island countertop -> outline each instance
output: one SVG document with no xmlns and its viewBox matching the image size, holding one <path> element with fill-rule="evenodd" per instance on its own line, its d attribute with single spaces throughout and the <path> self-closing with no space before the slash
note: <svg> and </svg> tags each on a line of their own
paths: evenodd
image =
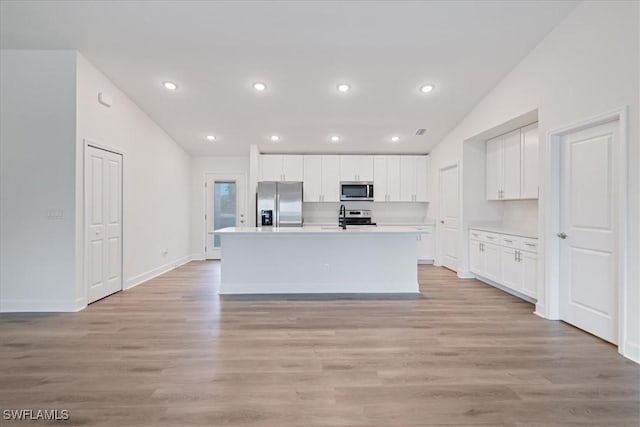
<svg viewBox="0 0 640 427">
<path fill-rule="evenodd" d="M 421 227 L 415 226 L 347 226 L 346 230 L 336 225 L 332 226 L 326 226 L 283 227 L 229 227 L 217 230 L 213 233 L 218 234 L 225 234 L 276 235 L 325 234 L 421 234 Z"/>
<path fill-rule="evenodd" d="M 336 225 L 291 227 L 230 227 L 215 231 L 220 237 L 221 249 L 221 283 L 219 289 L 219 294 L 257 294 L 348 293 L 418 293 L 417 270 L 417 236 L 425 231 L 419 226 L 349 226 L 344 230 Z"/>
</svg>

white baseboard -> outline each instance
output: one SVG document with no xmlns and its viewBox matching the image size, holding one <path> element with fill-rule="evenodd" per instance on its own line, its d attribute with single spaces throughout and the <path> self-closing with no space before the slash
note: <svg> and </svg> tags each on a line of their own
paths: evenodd
<svg viewBox="0 0 640 427">
<path fill-rule="evenodd" d="M 536 299 L 527 295 L 521 293 L 499 284 L 489 279 L 480 276 L 476 276 L 476 279 L 482 282 L 490 285 L 505 292 L 517 297 L 534 304 L 536 303 Z"/>
<path fill-rule="evenodd" d="M 156 268 L 126 280 L 125 285 L 123 290 L 128 290 L 145 282 L 165 273 L 183 265 L 191 261 L 191 256 L 184 256 L 159 267 Z"/>
<path fill-rule="evenodd" d="M 75 312 L 79 311 L 85 307 L 84 297 L 73 300 L 55 300 L 51 299 L 41 300 L 13 300 L 9 299 L 1 301 L 0 312 L 6 313 L 17 312 Z"/>
<path fill-rule="evenodd" d="M 624 345 L 621 352 L 622 355 L 627 358 L 640 365 L 640 344 L 629 341 L 627 341 Z"/>
<path fill-rule="evenodd" d="M 205 259 L 205 255 L 202 253 L 199 253 L 195 254 L 191 254 L 191 260 L 194 261 L 204 261 Z"/>
<path fill-rule="evenodd" d="M 468 271 L 458 271 L 457 273 L 457 277 L 461 279 L 473 279 L 477 277 L 475 275 Z"/>
<path fill-rule="evenodd" d="M 222 295 L 245 294 L 343 294 L 372 294 L 419 294 L 418 282 L 410 282 L 394 283 L 390 284 L 386 282 L 375 283 L 367 282 L 329 282 L 325 283 L 321 282 L 309 284 L 301 284 L 297 282 L 281 283 L 264 282 L 264 283 L 249 282 L 247 283 L 221 283 L 218 293 Z"/>
<path fill-rule="evenodd" d="M 417 264 L 418 263 L 420 265 L 432 265 L 434 264 L 434 260 L 424 259 L 426 260 L 418 260 Z"/>
</svg>

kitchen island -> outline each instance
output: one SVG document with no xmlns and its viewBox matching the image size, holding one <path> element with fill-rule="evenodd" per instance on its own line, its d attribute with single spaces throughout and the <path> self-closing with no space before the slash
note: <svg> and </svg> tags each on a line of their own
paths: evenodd
<svg viewBox="0 0 640 427">
<path fill-rule="evenodd" d="M 421 232 L 414 227 L 348 227 L 345 231 L 337 226 L 279 228 L 261 227 L 225 228 L 215 232 L 221 237 L 221 277 L 220 294 L 291 294 L 317 293 L 418 293 L 416 254 L 416 236 Z"/>
</svg>

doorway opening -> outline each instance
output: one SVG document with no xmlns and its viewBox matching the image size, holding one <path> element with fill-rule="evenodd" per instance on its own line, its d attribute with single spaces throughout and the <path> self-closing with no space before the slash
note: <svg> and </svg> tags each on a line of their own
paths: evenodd
<svg viewBox="0 0 640 427">
<path fill-rule="evenodd" d="M 550 133 L 547 159 L 548 171 L 546 185 L 549 191 L 545 225 L 545 274 L 548 279 L 545 284 L 546 301 L 538 302 L 537 312 L 547 318 L 562 320 L 618 346 L 620 353 L 625 354 L 627 283 L 626 277 L 627 225 L 627 159 L 626 110 L 620 110 Z"/>
<path fill-rule="evenodd" d="M 439 230 L 439 244 L 441 265 L 455 272 L 458 270 L 459 220 L 459 180 L 458 165 L 456 164 L 439 169 L 439 220 L 437 225 Z"/>
<path fill-rule="evenodd" d="M 221 237 L 215 234 L 216 230 L 229 227 L 240 227 L 246 225 L 246 214 L 245 210 L 246 202 L 246 180 L 244 174 L 205 174 L 205 210 L 204 214 L 205 222 L 205 259 L 221 259 Z"/>
</svg>

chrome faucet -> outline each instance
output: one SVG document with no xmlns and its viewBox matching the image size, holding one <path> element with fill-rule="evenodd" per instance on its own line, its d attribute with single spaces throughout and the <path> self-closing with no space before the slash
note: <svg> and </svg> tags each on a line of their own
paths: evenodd
<svg viewBox="0 0 640 427">
<path fill-rule="evenodd" d="M 339 214 L 339 226 L 342 227 L 343 230 L 346 230 L 346 208 L 344 204 L 340 205 Z"/>
</svg>

